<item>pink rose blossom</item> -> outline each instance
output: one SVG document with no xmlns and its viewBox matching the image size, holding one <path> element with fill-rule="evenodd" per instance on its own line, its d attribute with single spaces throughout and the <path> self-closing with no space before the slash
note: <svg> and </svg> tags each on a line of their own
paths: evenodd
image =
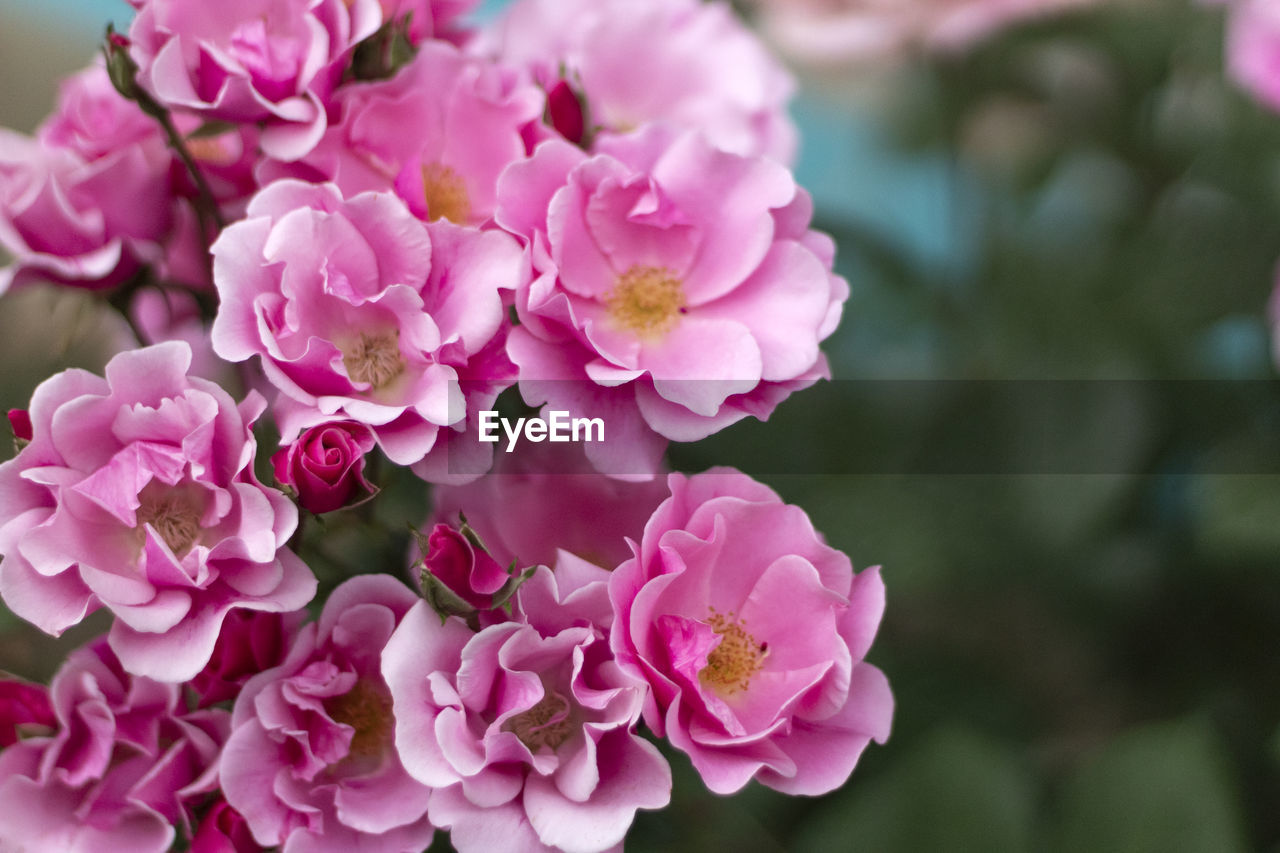
<svg viewBox="0 0 1280 853">
<path fill-rule="evenodd" d="M 441 428 L 463 422 L 469 405 L 460 378 L 509 385 L 508 376 L 470 377 L 468 369 L 504 329 L 502 292 L 527 280 L 527 264 L 512 238 L 497 232 L 480 232 L 443 222 L 424 225 L 389 193 L 364 193 L 345 200 L 336 187 L 285 180 L 267 187 L 250 203 L 247 218 L 227 228 L 213 247 L 215 280 L 222 303 L 212 328 L 213 349 L 223 358 L 236 362 L 260 355 L 267 379 L 282 392 L 273 408 L 285 442 L 309 427 L 343 418 L 369 425 L 386 456 L 401 466 L 419 462 L 435 447 Z M 503 371 L 505 363 L 482 361 Z"/>
<path fill-rule="evenodd" d="M 489 475 L 467 485 L 438 487 L 433 493 L 435 522 L 457 522 L 460 512 L 477 531 L 496 560 L 504 566 L 515 561 L 519 567 L 556 564 L 560 548 L 605 568 L 612 569 L 631 555 L 626 538 L 639 539 L 647 519 L 668 493 L 661 479 L 630 483 L 595 473 L 579 444 L 521 443 L 513 453 L 499 453 L 497 468 Z"/>
<path fill-rule="evenodd" d="M 257 843 L 291 850 L 417 853 L 430 845 L 435 829 L 427 817 L 430 789 L 407 775 L 392 741 L 393 721 L 391 697 L 379 671 L 380 653 L 399 621 L 419 600 L 404 584 L 387 575 L 364 575 L 348 580 L 331 593 L 318 622 L 305 626 L 283 664 L 252 677 L 238 697 L 233 713 L 232 730 L 221 763 L 221 782 L 228 803 L 245 818 Z"/>
<path fill-rule="evenodd" d="M 208 3 L 203 0 L 130 0 L 138 11 L 129 31 L 131 56 L 139 66 L 138 81 L 159 103 L 178 111 L 190 111 L 205 118 L 238 122 L 265 122 L 261 140 L 264 151 L 279 159 L 293 160 L 307 153 L 325 130 L 327 99 L 340 80 L 354 45 L 377 30 L 383 19 L 378 0 L 239 0 L 233 3 Z"/>
<path fill-rule="evenodd" d="M 284 495 L 259 483 L 252 474 L 255 443 L 249 427 L 265 405 L 260 396 L 252 393 L 240 407 L 218 385 L 186 374 L 192 355 L 185 343 L 173 342 L 121 353 L 107 365 L 105 379 L 81 370 L 67 370 L 39 385 L 29 406 L 34 436 L 15 458 L 0 466 L 0 593 L 13 612 L 56 635 L 100 606 L 117 616 L 109 640 L 129 672 L 175 682 L 194 676 L 209 660 L 226 614 L 236 608 L 283 612 L 304 606 L 315 592 L 315 578 L 284 544 L 296 527 L 296 510 Z"/>
<path fill-rule="evenodd" d="M 111 850 L 163 853 L 171 848 L 179 826 L 190 833 L 190 811 L 217 785 L 218 751 L 227 734 L 228 713 L 217 710 L 186 711 L 180 687 L 126 674 L 104 641 L 99 640 L 72 653 L 53 680 L 50 690 L 57 726 L 54 734 L 23 739 L 0 753 L 0 849 L 88 853 Z"/>
<path fill-rule="evenodd" d="M 883 61 L 915 48 L 943 51 L 963 50 L 1015 22 L 1089 4 L 1098 0 L 750 0 L 758 14 L 761 29 L 785 54 L 799 61 L 814 63 Z"/>
<path fill-rule="evenodd" d="M 114 90 L 102 65 L 93 65 L 63 83 L 57 109 L 32 138 L 0 129 L 0 247 L 14 256 L 14 265 L 0 271 L 0 293 L 14 280 L 20 282 L 45 280 L 85 287 L 108 287 L 119 283 L 143 264 L 156 260 L 174 222 L 174 207 L 170 185 L 171 157 L 157 124 Z"/>
<path fill-rule="evenodd" d="M 450 829 L 452 843 L 462 853 L 496 850 L 589 853 L 619 846 L 638 808 L 662 808 L 668 803 L 671 781 L 669 768 L 654 746 L 633 733 L 645 692 L 641 682 L 623 674 L 613 661 L 603 634 L 593 619 L 608 612 L 603 570 L 566 555 L 566 564 L 552 571 L 542 566 L 516 595 L 529 622 L 505 622 L 474 633 L 457 617 L 442 621 L 423 601 L 408 613 L 383 651 L 383 671 L 395 705 L 395 743 L 408 773 L 434 789 L 429 813 L 436 824 Z"/>
<path fill-rule="evenodd" d="M 23 737 L 32 733 L 42 733 L 57 726 L 46 688 L 42 685 L 8 678 L 0 678 L 0 749 L 10 746 Z"/>
<path fill-rule="evenodd" d="M 616 614 L 610 641 L 621 667 L 647 680 L 651 689 L 643 714 L 647 725 L 687 754 L 711 791 L 723 794 L 735 792 L 752 779 L 789 794 L 820 795 L 843 785 L 868 742 L 887 740 L 894 703 L 884 674 L 863 660 L 880 621 L 885 593 L 877 567 L 854 574 L 847 556 L 823 544 L 804 512 L 739 472 L 721 469 L 690 477 L 674 473 L 668 478 L 671 494 L 650 519 L 635 557 L 614 571 L 609 592 Z"/>
<path fill-rule="evenodd" d="M 445 42 L 424 43 L 414 61 L 389 80 L 344 86 L 334 99 L 342 115 L 311 153 L 296 164 L 266 166 L 261 177 L 291 176 L 313 181 L 332 180 L 348 197 L 364 191 L 395 190 L 417 217 L 430 221 L 445 219 L 461 225 L 482 225 L 493 216 L 498 177 L 508 164 L 527 156 L 523 129 L 542 115 L 545 100 L 539 88 L 512 69 L 467 56 Z"/>
<path fill-rule="evenodd" d="M 696 441 L 750 415 L 764 420 L 782 398 L 828 374 L 819 345 L 836 327 L 849 286 L 832 272 L 833 243 L 810 229 L 811 202 L 784 167 L 766 158 L 748 158 L 716 150 L 694 132 L 676 136 L 657 128 L 600 143 L 603 152 L 592 157 L 561 141 L 544 142 L 529 161 L 511 166 L 500 183 L 498 223 L 527 241 L 537 279 L 516 294 L 521 324 L 508 337 L 508 352 L 520 370 L 520 387 L 526 401 L 605 420 L 607 441 L 587 446 L 591 461 L 602 471 L 635 475 L 653 472 L 667 440 Z"/>
<path fill-rule="evenodd" d="M 607 133 L 625 132 L 652 122 L 667 122 L 677 127 L 701 130 L 714 145 L 742 155 L 767 155 L 787 164 L 794 158 L 797 134 L 785 108 L 795 86 L 785 70 L 725 2 L 705 3 L 694 0 L 521 0 L 510 7 L 496 32 L 494 50 L 502 59 L 528 67 L 550 92 L 566 73 L 570 82 L 579 83 L 586 98 L 592 123 Z"/>
<path fill-rule="evenodd" d="M 365 457 L 376 444 L 370 427 L 351 421 L 337 421 L 309 428 L 290 444 L 273 454 L 272 463 L 277 481 L 296 491 L 300 506 L 313 513 L 321 514 L 359 503 L 375 495 L 379 490 L 364 477 Z"/>
</svg>

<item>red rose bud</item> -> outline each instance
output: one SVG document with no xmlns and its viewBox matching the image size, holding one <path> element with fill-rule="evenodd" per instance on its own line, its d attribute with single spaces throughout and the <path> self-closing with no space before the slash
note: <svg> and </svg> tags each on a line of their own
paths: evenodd
<svg viewBox="0 0 1280 853">
<path fill-rule="evenodd" d="M 285 613 L 257 611 L 240 608 L 228 612 L 208 664 L 186 684 L 196 696 L 196 707 L 204 708 L 224 701 L 233 700 L 250 677 L 283 662 L 295 636 L 304 621 L 302 610 Z"/>
<path fill-rule="evenodd" d="M 252 853 L 266 849 L 255 841 L 244 817 L 230 806 L 225 800 L 219 799 L 208 811 L 198 827 L 190 849 L 190 853 Z"/>
<path fill-rule="evenodd" d="M 511 579 L 510 574 L 472 537 L 445 524 L 436 524 L 422 546 L 424 551 L 422 579 L 423 592 L 438 612 L 465 612 L 471 610 L 487 610 L 495 606 L 494 595 L 502 590 Z"/>
<path fill-rule="evenodd" d="M 18 441 L 27 442 L 31 441 L 33 436 L 33 429 L 28 410 L 18 409 L 10 409 L 7 414 L 14 436 Z"/>
<path fill-rule="evenodd" d="M 546 115 L 548 123 L 569 142 L 580 145 L 584 142 L 586 134 L 585 106 L 581 97 L 566 80 L 561 80 L 547 92 L 547 102 Z"/>
<path fill-rule="evenodd" d="M 295 490 L 300 505 L 313 513 L 320 514 L 361 503 L 375 495 L 379 489 L 367 481 L 364 475 L 365 455 L 373 449 L 375 441 L 372 431 L 365 425 L 347 421 L 318 425 L 305 431 L 291 444 L 276 452 L 271 459 L 277 481 Z"/>
<path fill-rule="evenodd" d="M 15 680 L 0 679 L 0 749 L 12 745 L 24 734 L 51 731 L 57 727 L 57 722 L 50 703 L 47 689 L 42 685 Z"/>
</svg>

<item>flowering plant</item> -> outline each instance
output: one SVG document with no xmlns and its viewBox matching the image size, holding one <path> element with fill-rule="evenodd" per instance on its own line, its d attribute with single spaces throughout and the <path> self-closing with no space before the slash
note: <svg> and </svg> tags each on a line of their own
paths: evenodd
<svg viewBox="0 0 1280 853">
<path fill-rule="evenodd" d="M 458 850 L 600 851 L 618 848 L 638 812 L 667 806 L 674 777 L 660 743 L 685 751 L 710 790 L 731 793 L 753 778 L 787 793 L 820 795 L 844 784 L 867 743 L 888 738 L 893 700 L 882 672 L 864 661 L 884 608 L 881 578 L 825 544 L 803 511 L 738 471 L 664 477 L 667 442 L 695 442 L 747 417 L 761 419 L 830 372 L 820 346 L 838 324 L 850 287 L 834 270 L 834 241 L 811 228 L 812 202 L 788 170 L 796 133 L 785 111 L 791 78 L 726 4 L 686 0 L 561 4 L 525 0 L 487 31 L 467 26 L 468 2 L 251 0 L 214 8 L 198 0 L 131 0 L 137 14 L 126 34 L 109 33 L 102 60 L 65 85 L 56 112 L 35 137 L 0 135 L 0 242 L 13 256 L 3 287 L 73 286 L 99 293 L 136 334 L 97 374 L 75 368 L 48 378 L 10 419 L 19 451 L 0 467 L 0 595 L 15 613 L 54 636 L 105 610 L 110 630 L 69 657 L 49 688 L 6 680 L 0 759 L 1 820 L 0 848 L 165 850 L 179 838 L 194 849 L 422 850 L 444 829 Z M 643 35 L 667 76 L 649 81 L 619 48 Z M 486 428 L 512 412 L 521 415 L 497 464 Z M 392 519 L 412 505 L 417 553 Z M 565 422 L 580 446 L 550 447 Z"/>
</svg>

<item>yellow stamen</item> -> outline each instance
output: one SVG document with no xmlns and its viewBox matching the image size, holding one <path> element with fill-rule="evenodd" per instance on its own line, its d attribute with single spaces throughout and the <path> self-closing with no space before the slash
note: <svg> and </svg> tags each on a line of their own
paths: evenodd
<svg viewBox="0 0 1280 853">
<path fill-rule="evenodd" d="M 768 652 L 767 644 L 758 643 L 733 613 L 722 614 L 711 608 L 707 622 L 721 638 L 721 643 L 708 655 L 708 663 L 699 674 L 700 681 L 705 685 L 720 692 L 731 694 L 748 688 L 752 677 L 761 669 Z"/>
<path fill-rule="evenodd" d="M 466 185 L 462 178 L 450 167 L 438 163 L 422 166 L 422 178 L 424 199 L 428 212 L 428 219 L 433 222 L 442 218 L 457 224 L 465 224 L 470 217 L 471 207 Z"/>
<path fill-rule="evenodd" d="M 684 296 L 681 282 L 672 271 L 664 267 L 633 266 L 618 278 L 614 288 L 604 300 L 612 319 L 617 325 L 642 337 L 658 337 L 667 333 L 675 326 L 684 310 Z"/>
</svg>

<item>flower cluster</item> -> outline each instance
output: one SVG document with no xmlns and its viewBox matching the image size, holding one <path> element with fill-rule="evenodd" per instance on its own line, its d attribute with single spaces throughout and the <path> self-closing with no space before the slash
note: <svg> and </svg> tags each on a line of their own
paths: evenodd
<svg viewBox="0 0 1280 853">
<path fill-rule="evenodd" d="M 700 440 L 748 416 L 764 420 L 789 396 L 829 375 L 820 344 L 836 330 L 850 287 L 834 270 L 834 243 L 811 227 L 812 203 L 787 168 L 797 143 L 786 109 L 792 80 L 727 4 L 691 0 L 522 0 L 484 31 L 466 24 L 473 0 L 130 0 L 137 13 L 126 34 L 108 33 L 103 60 L 70 80 L 37 135 L 0 134 L 0 246 L 13 256 L 0 287 L 87 287 L 126 319 L 137 338 L 96 373 L 73 368 L 44 381 L 26 409 L 9 412 L 18 452 L 0 467 L 0 596 L 13 612 L 54 636 L 104 610 L 109 632 L 71 655 L 49 686 L 0 680 L 0 849 L 165 851 L 170 848 L 421 851 L 444 829 L 458 850 L 599 851 L 619 848 L 638 811 L 667 805 L 673 778 L 656 738 L 687 754 L 711 791 L 730 794 L 753 780 L 787 793 L 818 795 L 842 786 L 868 742 L 887 739 L 894 704 L 885 677 L 865 659 L 884 607 L 878 568 L 859 571 L 774 492 L 735 470 L 667 474 L 667 442 Z M 600 422 L 598 440 L 499 449 L 481 427 L 496 412 L 533 418 L 544 415 Z M 415 538 L 389 524 L 405 494 L 430 495 L 431 513 Z M 380 553 L 415 539 L 417 551 L 386 566 L 349 556 Z"/>
</svg>

